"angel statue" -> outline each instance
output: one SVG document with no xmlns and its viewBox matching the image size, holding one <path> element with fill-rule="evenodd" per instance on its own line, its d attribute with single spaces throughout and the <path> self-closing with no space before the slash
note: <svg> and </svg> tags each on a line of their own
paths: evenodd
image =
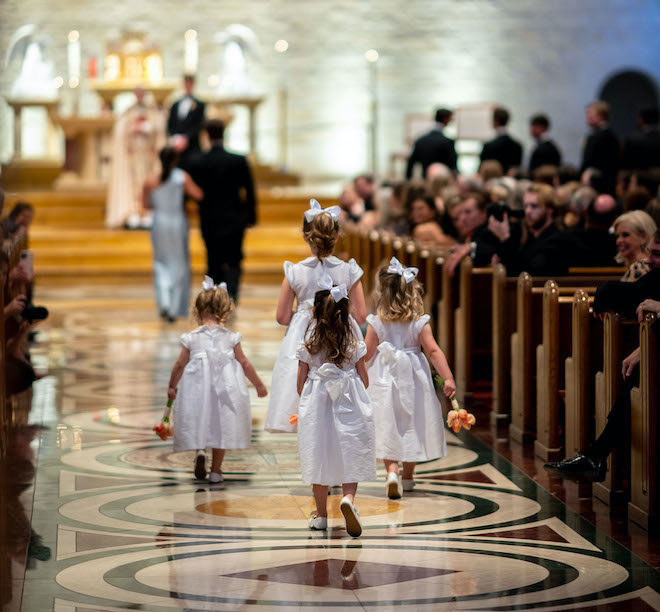
<svg viewBox="0 0 660 612">
<path fill-rule="evenodd" d="M 57 98 L 57 90 L 53 62 L 45 57 L 45 50 L 52 45 L 52 40 L 49 36 L 37 33 L 37 25 L 29 24 L 18 28 L 9 42 L 4 68 L 6 72 L 12 62 L 20 57 L 21 63 L 20 73 L 13 84 L 11 90 L 11 96 L 18 99 L 23 98 L 48 100 Z"/>
<path fill-rule="evenodd" d="M 258 60 L 261 55 L 258 40 L 254 32 L 246 26 L 239 24 L 230 24 L 223 31 L 216 33 L 214 41 L 222 46 L 220 69 L 220 77 L 216 92 L 224 96 L 249 96 L 257 94 L 256 88 L 250 77 L 246 58 L 247 54 Z"/>
</svg>

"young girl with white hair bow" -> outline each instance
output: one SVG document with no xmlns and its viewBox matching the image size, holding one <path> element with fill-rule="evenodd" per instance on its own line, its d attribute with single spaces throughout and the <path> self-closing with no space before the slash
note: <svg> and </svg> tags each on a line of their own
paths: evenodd
<svg viewBox="0 0 660 612">
<path fill-rule="evenodd" d="M 200 480 L 206 477 L 206 447 L 212 447 L 212 461 L 210 482 L 217 483 L 223 480 L 221 465 L 226 449 L 240 449 L 249 447 L 251 435 L 251 413 L 246 378 L 255 386 L 259 397 L 267 396 L 267 390 L 253 366 L 244 355 L 240 343 L 242 336 L 227 329 L 225 325 L 235 306 L 224 283 L 216 285 L 208 275 L 202 284 L 203 290 L 196 298 L 194 311 L 199 327 L 181 336 L 182 350 L 172 370 L 168 391 L 168 400 L 175 400 L 174 452 L 197 450 L 194 468 L 195 476 Z"/>
<path fill-rule="evenodd" d="M 376 315 L 367 316 L 368 326 L 366 337 L 367 353 L 366 357 L 372 382 L 369 393 L 375 411 L 376 437 L 376 456 L 383 459 L 387 471 L 386 492 L 391 499 L 401 498 L 403 491 L 411 491 L 414 485 L 413 474 L 417 462 L 440 458 L 446 455 L 446 447 L 442 409 L 435 392 L 430 369 L 422 349 L 444 381 L 444 393 L 451 399 L 455 393 L 455 383 L 445 355 L 435 341 L 429 323 L 430 315 L 424 314 L 421 284 L 416 279 L 418 268 L 404 268 L 396 258 L 392 258 L 389 264 L 379 268 L 374 296 Z M 403 484 L 399 477 L 399 461 L 403 462 Z"/>
<path fill-rule="evenodd" d="M 297 390 L 300 395 L 298 422 L 298 436 L 301 471 L 303 483 L 312 485 L 317 510 L 308 523 L 312 530 L 323 530 L 327 528 L 328 487 L 342 483 L 343 496 L 339 504 L 349 535 L 356 537 L 362 533 L 361 519 L 353 502 L 359 481 L 376 480 L 376 460 L 374 450 L 374 429 L 373 416 L 367 392 L 368 380 L 365 364 L 366 347 L 358 328 L 350 315 L 350 305 L 346 285 L 332 286 L 332 278 L 320 278 L 321 290 L 315 294 L 311 320 L 304 339 L 296 354 L 298 361 Z"/>
<path fill-rule="evenodd" d="M 352 304 L 351 312 L 356 321 L 361 324 L 366 320 L 366 308 L 361 279 L 363 272 L 354 259 L 345 262 L 332 255 L 339 228 L 338 222 L 341 210 L 337 205 L 323 209 L 316 200 L 312 198 L 309 209 L 304 213 L 303 236 L 311 251 L 311 256 L 296 264 L 287 261 L 283 264 L 285 277 L 282 284 L 276 315 L 277 323 L 289 326 L 280 348 L 273 372 L 270 399 L 265 425 L 266 431 L 295 433 L 297 426 L 289 421 L 298 411 L 298 396 L 296 392 L 296 380 L 298 365 L 296 350 L 304 338 L 305 331 L 311 319 L 311 309 L 320 278 L 328 275 L 335 285 L 345 284 Z"/>
</svg>

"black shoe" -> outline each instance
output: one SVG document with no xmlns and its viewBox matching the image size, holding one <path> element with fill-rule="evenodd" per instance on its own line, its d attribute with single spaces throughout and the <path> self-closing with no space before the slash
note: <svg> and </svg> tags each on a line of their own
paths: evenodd
<svg viewBox="0 0 660 612">
<path fill-rule="evenodd" d="M 607 468 L 607 460 L 591 458 L 579 453 L 573 457 L 557 462 L 549 462 L 544 465 L 545 469 L 564 477 L 579 481 L 583 480 L 595 482 L 601 482 L 605 480 Z"/>
</svg>

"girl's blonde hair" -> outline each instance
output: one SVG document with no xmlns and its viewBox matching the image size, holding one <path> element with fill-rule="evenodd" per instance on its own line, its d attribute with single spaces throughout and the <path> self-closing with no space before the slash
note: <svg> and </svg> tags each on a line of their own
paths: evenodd
<svg viewBox="0 0 660 612">
<path fill-rule="evenodd" d="M 303 237 L 309 244 L 315 247 L 319 259 L 332 255 L 338 233 L 339 226 L 329 213 L 318 214 L 310 223 L 305 218 L 303 224 Z"/>
<path fill-rule="evenodd" d="M 194 308 L 194 315 L 196 320 L 200 325 L 204 320 L 213 319 L 220 325 L 224 325 L 228 320 L 234 309 L 234 303 L 226 290 L 217 286 L 212 288 L 204 290 L 197 296 Z"/>
<path fill-rule="evenodd" d="M 328 361 L 339 366 L 349 359 L 356 346 L 356 341 L 350 324 L 350 306 L 348 298 L 344 298 L 336 303 L 329 290 L 321 290 L 316 293 L 313 309 L 313 313 L 315 324 L 308 336 L 305 345 L 310 354 L 314 355 L 326 351 Z"/>
<path fill-rule="evenodd" d="M 379 269 L 376 275 L 376 286 L 374 290 L 374 301 L 378 317 L 384 322 L 408 322 L 416 319 L 424 314 L 423 293 L 423 288 L 421 284 L 416 278 L 407 284 L 403 275 L 388 272 L 388 264 L 384 264 Z"/>
<path fill-rule="evenodd" d="M 653 238 L 657 229 L 656 223 L 649 214 L 641 210 L 633 210 L 622 214 L 616 218 L 613 224 L 614 231 L 616 232 L 617 226 L 622 223 L 627 223 L 632 227 L 634 232 L 646 239 L 641 249 L 643 253 L 647 254 L 649 245 Z M 619 263 L 625 263 L 625 259 L 618 251 L 614 259 Z"/>
</svg>

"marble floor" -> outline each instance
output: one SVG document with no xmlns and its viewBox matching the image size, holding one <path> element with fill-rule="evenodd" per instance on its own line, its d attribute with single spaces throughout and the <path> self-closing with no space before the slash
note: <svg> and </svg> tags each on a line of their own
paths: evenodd
<svg viewBox="0 0 660 612">
<path fill-rule="evenodd" d="M 297 607 L 309 610 L 367 609 L 372 610 L 660 610 L 660 573 L 573 511 L 468 432 L 448 433 L 449 456 L 418 467 L 416 490 L 393 502 L 385 496 L 383 469 L 379 470 L 380 481 L 360 484 L 357 499 L 365 528 L 361 538 L 349 538 L 338 510 L 340 490 L 331 490 L 329 531 L 309 532 L 306 521 L 313 504 L 309 489 L 301 485 L 295 436 L 266 434 L 262 428 L 267 401 L 253 394 L 253 445 L 246 451 L 228 451 L 224 466 L 225 482 L 220 486 L 193 479 L 191 453 L 171 454 L 171 442 L 163 442 L 150 430 L 162 412 L 170 369 L 179 351 L 178 338 L 192 323 L 165 324 L 156 319 L 150 286 L 41 288 L 38 302 L 49 305 L 52 315 L 42 327 L 32 353 L 35 366 L 50 373 L 35 384 L 32 398 L 15 403 L 9 455 L 3 466 L 0 584 L 2 610 L 77 612 L 127 610 L 286 610 Z M 243 348 L 267 384 L 283 331 L 273 320 L 278 287 L 247 286 L 232 328 L 243 333 Z"/>
</svg>

